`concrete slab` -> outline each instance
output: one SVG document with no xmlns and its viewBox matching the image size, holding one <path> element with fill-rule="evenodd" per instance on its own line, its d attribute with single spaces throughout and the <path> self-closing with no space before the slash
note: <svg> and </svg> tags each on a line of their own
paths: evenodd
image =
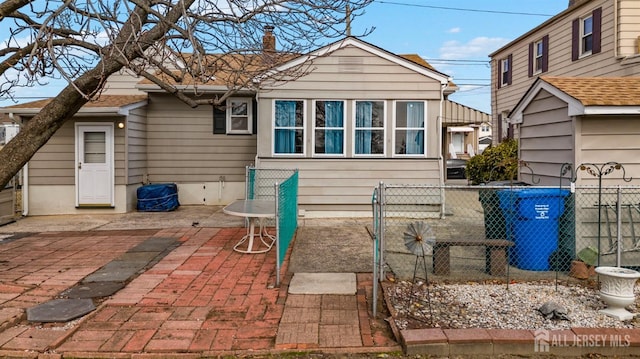
<svg viewBox="0 0 640 359">
<path fill-rule="evenodd" d="M 61 293 L 60 296 L 72 299 L 97 298 L 107 297 L 112 295 L 124 287 L 124 282 L 117 282 L 107 281 L 105 282 L 101 282 L 83 283 L 73 287 Z"/>
<path fill-rule="evenodd" d="M 133 251 L 129 251 L 124 253 L 116 259 L 119 261 L 125 261 L 134 262 L 147 263 L 151 261 L 158 255 L 162 252 L 162 250 L 158 251 Z"/>
<path fill-rule="evenodd" d="M 27 320 L 31 322 L 66 322 L 82 316 L 96 309 L 91 299 L 55 299 L 31 308 L 27 308 Z"/>
<path fill-rule="evenodd" d="M 325 294 L 348 295 L 352 295 L 356 294 L 356 277 L 355 273 L 294 273 L 289 286 L 289 294 Z"/>
<path fill-rule="evenodd" d="M 120 265 L 110 262 L 108 267 L 106 266 L 91 274 L 83 279 L 81 283 L 104 282 L 125 282 L 138 274 L 144 266 L 136 265 L 124 262 L 120 262 Z"/>
<path fill-rule="evenodd" d="M 129 250 L 128 252 L 162 252 L 170 246 L 177 243 L 177 239 L 174 237 L 152 237 L 137 245 Z"/>
</svg>

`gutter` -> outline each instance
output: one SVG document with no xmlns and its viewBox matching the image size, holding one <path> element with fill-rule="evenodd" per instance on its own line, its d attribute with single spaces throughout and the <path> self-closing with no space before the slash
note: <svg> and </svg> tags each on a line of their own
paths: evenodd
<svg viewBox="0 0 640 359">
<path fill-rule="evenodd" d="M 28 216 L 29 212 L 29 179 L 28 162 L 23 168 L 23 173 L 22 196 L 22 216 Z"/>
</svg>

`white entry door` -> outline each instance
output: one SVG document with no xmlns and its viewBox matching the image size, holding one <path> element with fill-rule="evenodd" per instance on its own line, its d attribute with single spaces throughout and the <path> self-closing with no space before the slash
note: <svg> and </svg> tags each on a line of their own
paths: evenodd
<svg viewBox="0 0 640 359">
<path fill-rule="evenodd" d="M 460 132 L 452 132 L 451 135 L 451 140 L 453 145 L 456 152 L 457 153 L 464 153 L 464 133 Z"/>
<path fill-rule="evenodd" d="M 77 123 L 76 128 L 76 206 L 105 206 L 110 207 L 114 206 L 114 180 L 113 141 L 113 125 Z"/>
</svg>

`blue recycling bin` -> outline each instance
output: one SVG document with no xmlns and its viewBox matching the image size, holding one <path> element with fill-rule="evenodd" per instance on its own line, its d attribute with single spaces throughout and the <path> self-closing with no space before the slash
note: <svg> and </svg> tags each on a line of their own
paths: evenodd
<svg viewBox="0 0 640 359">
<path fill-rule="evenodd" d="M 501 209 L 505 218 L 507 238 L 515 243 L 509 250 L 509 264 L 525 270 L 542 271 L 550 270 L 549 257 L 558 247 L 559 227 L 559 219 L 564 211 L 565 198 L 571 193 L 567 190 L 548 188 L 529 188 L 525 189 L 513 189 L 499 190 L 498 194 Z"/>
</svg>

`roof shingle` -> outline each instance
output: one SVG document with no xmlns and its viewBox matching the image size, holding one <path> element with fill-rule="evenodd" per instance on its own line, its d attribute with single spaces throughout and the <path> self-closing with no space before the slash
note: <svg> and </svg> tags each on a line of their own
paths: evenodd
<svg viewBox="0 0 640 359">
<path fill-rule="evenodd" d="M 539 78 L 569 95 L 579 101 L 585 106 L 636 106 L 640 105 L 640 77 L 563 77 L 543 76 Z"/>
<path fill-rule="evenodd" d="M 115 108 L 130 105 L 147 99 L 147 95 L 101 95 L 98 99 L 87 102 L 82 108 Z M 4 107 L 7 109 L 37 109 L 42 108 L 48 104 L 52 99 L 45 99 Z"/>
</svg>

